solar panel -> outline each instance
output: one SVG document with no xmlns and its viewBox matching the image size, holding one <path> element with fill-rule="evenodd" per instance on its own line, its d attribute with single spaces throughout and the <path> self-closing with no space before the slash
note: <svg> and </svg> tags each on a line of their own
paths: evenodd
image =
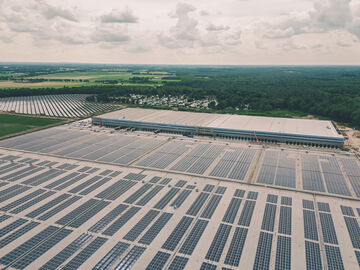
<svg viewBox="0 0 360 270">
<path fill-rule="evenodd" d="M 240 227 L 236 227 L 234 235 L 233 237 L 227 254 L 224 263 L 233 266 L 239 266 L 239 264 L 244 246 L 246 240 L 248 229 Z"/>
<path fill-rule="evenodd" d="M 107 188 L 103 191 L 96 195 L 97 198 L 114 200 L 116 199 L 126 192 L 133 186 L 137 183 L 129 180 L 119 180 Z"/>
<path fill-rule="evenodd" d="M 277 247 L 276 254 L 275 269 L 278 270 L 290 270 L 291 268 L 291 238 L 286 236 L 278 235 Z"/>
<path fill-rule="evenodd" d="M 146 268 L 146 270 L 154 270 L 163 269 L 163 268 L 165 265 L 171 254 L 160 251 L 158 251 L 157 253 Z"/>
<path fill-rule="evenodd" d="M 172 188 L 157 202 L 159 203 L 155 204 L 154 208 L 159 209 L 163 209 L 175 196 L 180 190 L 179 188 Z"/>
<path fill-rule="evenodd" d="M 104 178 L 92 185 L 80 192 L 80 195 L 87 195 L 89 194 L 98 188 L 105 184 L 112 179 L 108 177 L 107 177 L 105 178 Z"/>
<path fill-rule="evenodd" d="M 257 269 L 261 270 L 264 269 L 268 269 L 270 264 L 270 258 L 272 246 L 272 241 L 273 235 L 269 233 L 263 232 L 261 230 L 256 252 L 255 259 L 253 267 L 253 269 Z"/>
<path fill-rule="evenodd" d="M 23 211 L 40 202 L 45 199 L 46 199 L 56 193 L 52 191 L 49 191 L 39 196 L 34 199 L 27 202 L 28 203 L 23 204 L 20 206 L 16 208 L 11 211 L 10 212 L 10 213 L 15 214 L 17 214 Z"/>
<path fill-rule="evenodd" d="M 175 186 L 175 187 L 179 187 L 180 188 L 184 186 L 187 182 L 188 181 L 183 180 L 179 180 Z"/>
<path fill-rule="evenodd" d="M 352 217 L 344 216 L 345 221 L 346 225 L 351 241 L 354 248 L 360 249 L 360 228 L 358 223 L 356 219 Z"/>
<path fill-rule="evenodd" d="M 5 265 L 6 266 L 10 264 L 20 257 L 25 254 L 36 246 L 38 245 L 46 239 L 51 235 L 56 232 L 59 228 L 54 226 L 50 226 L 45 229 L 20 245 L 19 246 L 0 258 L 0 263 Z"/>
<path fill-rule="evenodd" d="M 56 207 L 47 212 L 39 217 L 38 219 L 41 220 L 46 220 L 59 213 L 77 201 L 82 197 L 76 196 L 70 198 Z"/>
<path fill-rule="evenodd" d="M 142 237 L 139 241 L 139 243 L 146 244 L 148 244 L 149 245 L 156 237 L 163 228 L 167 223 L 169 221 L 173 214 L 169 213 L 163 213 L 153 224 L 148 230 Z"/>
<path fill-rule="evenodd" d="M 170 235 L 162 246 L 163 249 L 169 250 L 173 251 L 176 247 L 184 235 L 193 220 L 193 218 L 185 216 L 184 215 Z"/>
<path fill-rule="evenodd" d="M 271 184 L 269 185 L 274 184 L 275 175 L 276 167 L 274 166 L 261 165 L 263 166 L 261 167 L 257 181 L 258 183 Z"/>
<path fill-rule="evenodd" d="M 62 250 L 43 265 L 39 270 L 48 270 L 52 269 L 55 270 L 83 246 L 93 238 L 93 236 L 88 234 L 83 233 L 76 239 L 67 246 Z"/>
<path fill-rule="evenodd" d="M 267 203 L 265 207 L 264 215 L 263 217 L 261 229 L 268 231 L 274 231 L 274 226 L 276 211 L 276 205 L 270 204 Z"/>
<path fill-rule="evenodd" d="M 8 233 L 16 229 L 21 226 L 27 222 L 27 220 L 21 218 L 16 220 L 4 227 L 0 229 L 0 237 L 2 237 L 6 235 Z"/>
<path fill-rule="evenodd" d="M 131 204 L 133 203 L 145 193 L 154 185 L 151 184 L 146 184 L 140 187 L 140 188 L 127 198 L 124 202 L 127 203 Z"/>
<path fill-rule="evenodd" d="M 305 238 L 318 241 L 317 224 L 316 226 L 315 212 L 313 211 L 305 210 L 304 208 L 303 212 L 304 230 Z"/>
<path fill-rule="evenodd" d="M 124 179 L 135 180 L 139 181 L 144 179 L 147 176 L 142 174 L 128 173 L 130 174 L 127 174 L 124 178 Z"/>
<path fill-rule="evenodd" d="M 311 242 L 309 241 L 305 241 L 305 245 L 306 263 L 306 268 L 308 269 L 321 270 L 322 268 L 321 256 L 320 251 L 320 247 L 318 243 Z"/>
<path fill-rule="evenodd" d="M 277 202 L 278 197 L 277 195 L 269 194 L 268 194 L 267 198 L 267 202 L 276 204 Z"/>
<path fill-rule="evenodd" d="M 77 269 L 87 260 L 105 243 L 108 239 L 102 237 L 98 237 L 88 245 L 79 253 L 64 266 L 61 268 L 65 270 Z"/>
<path fill-rule="evenodd" d="M 113 223 L 102 233 L 105 235 L 112 236 L 134 216 L 141 208 L 137 207 L 132 207 L 127 211 Z"/>
<path fill-rule="evenodd" d="M 175 270 L 184 269 L 189 259 L 185 257 L 177 256 L 176 255 L 174 259 L 171 263 L 168 268 L 168 270 Z"/>
<path fill-rule="evenodd" d="M 143 206 L 144 206 L 160 192 L 164 187 L 165 186 L 155 186 L 155 187 L 151 189 L 148 193 L 137 202 L 136 201 L 136 205 Z"/>
<path fill-rule="evenodd" d="M 291 188 L 296 188 L 296 173 L 295 169 L 291 168 L 287 168 L 279 167 L 278 166 L 275 178 L 275 185 L 288 187 Z"/>
<path fill-rule="evenodd" d="M 328 203 L 320 202 L 316 203 L 318 204 L 318 209 L 319 211 L 328 212 L 330 213 L 330 207 Z"/>
<path fill-rule="evenodd" d="M 12 216 L 5 214 L 4 214 L 0 216 L 0 223 L 6 220 Z"/>
<path fill-rule="evenodd" d="M 341 207 L 342 214 L 347 216 L 351 216 L 355 217 L 355 215 L 353 209 L 350 207 L 341 205 L 340 207 Z"/>
<path fill-rule="evenodd" d="M 222 198 L 222 196 L 218 195 L 213 195 L 207 205 L 203 211 L 201 215 L 202 218 L 206 218 L 211 219 L 211 218 L 217 207 L 219 203 Z"/>
<path fill-rule="evenodd" d="M 123 204 L 120 204 L 97 222 L 92 226 L 90 227 L 88 231 L 94 232 L 97 233 L 101 231 L 112 221 L 117 217 L 124 211 L 128 208 L 128 206 Z"/>
<path fill-rule="evenodd" d="M 93 207 L 84 213 L 80 215 L 73 220 L 69 223 L 66 225 L 75 228 L 77 228 L 89 220 L 99 212 L 111 203 L 109 202 L 103 201 L 99 201 L 101 202 L 96 203 Z"/>
<path fill-rule="evenodd" d="M 3 195 L 7 195 L 12 192 L 24 186 L 18 185 L 14 185 L 12 186 L 11 186 L 1 191 L 0 192 L 0 197 L 5 196 Z"/>
<path fill-rule="evenodd" d="M 31 222 L 29 223 L 5 237 L 0 240 L 0 248 L 2 248 L 11 243 L 34 228 L 40 224 L 41 223 L 35 222 Z"/>
<path fill-rule="evenodd" d="M 176 207 L 174 208 L 179 208 L 190 194 L 191 194 L 191 190 L 183 190 L 171 204 L 171 206 Z"/>
<path fill-rule="evenodd" d="M 70 197 L 70 195 L 68 194 L 61 194 L 61 195 L 45 204 L 44 205 L 39 207 L 26 215 L 26 217 L 34 218 L 35 217 L 46 211 L 62 202 L 63 201 Z"/>
<path fill-rule="evenodd" d="M 212 192 L 212 190 L 216 187 L 213 185 L 208 184 L 204 187 L 203 191 L 206 192 Z"/>
<path fill-rule="evenodd" d="M 325 243 L 338 244 L 335 228 L 331 214 L 319 212 L 321 224 L 322 229 L 323 237 Z"/>
<path fill-rule="evenodd" d="M 217 267 L 215 267 L 217 266 L 206 262 L 203 262 L 200 268 L 200 270 L 216 270 Z"/>
<path fill-rule="evenodd" d="M 324 185 L 320 171 L 312 171 L 304 170 L 303 168 L 302 173 L 303 189 L 306 190 L 316 191 L 325 192 L 325 188 Z"/>
<path fill-rule="evenodd" d="M 238 225 L 247 226 L 247 227 L 250 226 L 251 221 L 252 217 L 256 202 L 254 201 L 246 200 L 242 211 L 238 222 Z"/>
<path fill-rule="evenodd" d="M 127 250 L 130 245 L 130 244 L 122 242 L 118 242 L 101 260 L 97 263 L 93 269 L 96 270 L 106 270 L 110 269 L 113 264 L 118 260 L 123 253 Z"/>
<path fill-rule="evenodd" d="M 35 167 L 31 166 L 15 172 L 2 177 L 1 180 L 6 180 L 12 182 L 22 179 L 28 176 L 37 172 L 41 171 L 44 168 Z"/>
<path fill-rule="evenodd" d="M 5 195 L 1 196 L 0 201 L 0 203 L 4 202 L 24 192 L 29 190 L 31 188 L 29 187 L 19 186 L 19 188 L 15 189 L 16 190 L 10 192 Z M 11 188 L 10 186 L 9 190 Z"/>
<path fill-rule="evenodd" d="M 40 195 L 46 191 L 41 189 L 40 189 L 38 190 L 33 191 L 35 192 L 31 192 L 31 193 L 20 198 L 19 199 L 12 202 L 7 205 L 0 208 L 1 211 L 8 211 L 30 200 L 39 195 Z"/>
<path fill-rule="evenodd" d="M 206 228 L 208 221 L 206 220 L 198 219 L 195 224 L 194 226 L 185 240 L 179 251 L 179 252 L 184 254 L 191 255 L 196 247 L 197 244 Z"/>
<path fill-rule="evenodd" d="M 306 200 L 302 200 L 303 204 L 303 208 L 310 209 L 310 210 L 314 210 L 314 205 L 313 201 Z"/>
<path fill-rule="evenodd" d="M 358 264 L 360 267 L 360 251 L 356 251 L 355 249 L 355 253 Z"/>
<path fill-rule="evenodd" d="M 292 220 L 291 218 L 292 214 L 292 210 L 291 207 L 281 206 L 280 211 L 279 223 L 278 228 L 278 232 L 284 234 L 291 235 L 292 224 Z"/>
<path fill-rule="evenodd" d="M 325 249 L 327 260 L 328 269 L 345 269 L 344 267 L 342 258 L 339 247 L 333 246 L 325 245 Z"/>
<path fill-rule="evenodd" d="M 236 197 L 243 198 L 245 193 L 245 190 L 237 189 L 236 189 L 233 196 Z"/>
<path fill-rule="evenodd" d="M 76 186 L 69 191 L 71 193 L 77 193 L 82 190 L 88 187 L 96 182 L 100 179 L 102 178 L 99 176 L 95 176 L 87 180 Z"/>
<path fill-rule="evenodd" d="M 10 183 L 4 182 L 0 182 L 0 187 L 2 187 L 9 184 Z"/>
<path fill-rule="evenodd" d="M 105 169 L 107 170 L 105 170 L 100 173 L 99 174 L 99 175 L 104 176 L 105 176 L 113 172 L 113 170 Z"/>
<path fill-rule="evenodd" d="M 47 188 L 51 189 L 53 188 L 61 184 L 62 184 L 67 181 L 72 179 L 77 176 L 80 175 L 78 172 L 75 172 L 71 173 L 67 175 L 66 175 L 59 179 L 51 183 L 44 187 Z"/>
<path fill-rule="evenodd" d="M 160 183 L 160 184 L 165 185 L 166 185 L 170 183 L 172 179 L 170 178 L 164 178 Z"/>
<path fill-rule="evenodd" d="M 143 253 L 146 249 L 145 247 L 134 246 L 129 252 L 120 262 L 115 268 L 115 270 L 129 269 L 133 266 Z"/>
<path fill-rule="evenodd" d="M 58 224 L 63 225 L 67 224 L 75 218 L 84 213 L 93 207 L 95 204 L 101 202 L 98 200 L 94 199 L 90 199 L 78 207 L 73 210 L 69 213 L 57 221 L 55 222 Z"/>
<path fill-rule="evenodd" d="M 207 193 L 201 192 L 199 195 L 190 207 L 186 213 L 186 214 L 194 216 L 196 216 L 209 196 L 209 193 Z"/>
<path fill-rule="evenodd" d="M 132 227 L 132 229 L 122 238 L 129 241 L 135 241 L 135 240 L 146 228 L 156 217 L 159 213 L 159 211 L 151 210 L 145 215 L 145 216 L 138 221 L 136 225 Z"/>
<path fill-rule="evenodd" d="M 249 190 L 247 197 L 247 199 L 257 200 L 258 194 L 258 192 L 250 191 Z"/>
<path fill-rule="evenodd" d="M 231 227 L 230 225 L 222 224 L 220 224 L 215 236 L 207 253 L 205 258 L 212 261 L 219 262 L 221 256 L 226 243 L 230 233 Z"/>
<path fill-rule="evenodd" d="M 155 176 L 148 182 L 153 183 L 157 183 L 160 179 L 161 181 L 161 177 L 157 176 Z"/>
<path fill-rule="evenodd" d="M 38 258 L 49 250 L 58 243 L 68 236 L 72 231 L 72 230 L 65 229 L 61 229 L 54 234 L 52 235 L 46 240 L 39 245 L 38 245 L 23 257 L 16 261 L 12 266 L 13 267 L 18 269 L 22 269 L 26 267 L 36 260 Z M 37 242 L 35 245 L 38 244 Z"/>
</svg>

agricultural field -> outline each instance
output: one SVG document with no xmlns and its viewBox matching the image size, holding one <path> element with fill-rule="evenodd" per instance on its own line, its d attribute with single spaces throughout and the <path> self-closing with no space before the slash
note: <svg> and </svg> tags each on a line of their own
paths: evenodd
<svg viewBox="0 0 360 270">
<path fill-rule="evenodd" d="M 57 88 L 66 86 L 67 87 L 85 86 L 108 85 L 122 85 L 153 86 L 157 86 L 161 85 L 165 82 L 174 81 L 181 81 L 179 80 L 168 80 L 171 74 L 165 73 L 135 72 L 135 73 L 127 71 L 70 71 L 66 72 L 59 72 L 30 76 L 30 74 L 26 74 L 20 73 L 21 74 L 12 73 L 11 76 L 0 73 L 0 88 L 39 88 L 52 87 Z"/>
<path fill-rule="evenodd" d="M 112 110 L 117 107 L 112 105 L 89 103 L 85 103 L 87 95 L 76 94 L 70 95 L 54 95 L 34 96 L 18 97 L 0 98 L 0 111 L 24 114 L 41 115 L 47 116 L 71 118 L 76 117 L 81 117 L 104 111 Z"/>
<path fill-rule="evenodd" d="M 0 138 L 6 136 L 34 129 L 54 125 L 65 121 L 62 119 L 51 118 L 37 117 L 33 117 L 17 115 L 8 114 L 0 113 Z"/>
<path fill-rule="evenodd" d="M 39 88 L 52 87 L 59 88 L 57 87 L 72 86 L 80 86 L 81 84 L 82 83 L 70 82 L 58 82 L 52 81 L 36 82 L 32 83 L 24 82 L 18 82 L 10 81 L 6 80 L 8 81 L 0 81 L 0 88 L 20 88 L 24 87 L 28 88 Z"/>
</svg>

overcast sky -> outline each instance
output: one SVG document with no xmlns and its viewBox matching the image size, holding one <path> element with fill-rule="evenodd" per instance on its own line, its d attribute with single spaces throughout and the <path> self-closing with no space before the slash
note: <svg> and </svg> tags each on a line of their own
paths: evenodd
<svg viewBox="0 0 360 270">
<path fill-rule="evenodd" d="M 69 62 L 109 63 L 130 64 L 202 64 L 243 65 L 320 64 L 360 64 L 360 0 L 196 0 L 186 1 L 164 0 L 0 0 L 0 61 Z"/>
</svg>

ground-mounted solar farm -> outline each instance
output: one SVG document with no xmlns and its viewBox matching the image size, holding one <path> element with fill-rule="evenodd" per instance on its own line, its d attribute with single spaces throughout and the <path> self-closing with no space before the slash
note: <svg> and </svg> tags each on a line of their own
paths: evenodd
<svg viewBox="0 0 360 270">
<path fill-rule="evenodd" d="M 287 146 L 198 136 L 194 138 L 172 133 L 157 133 L 126 128 L 113 128 L 93 126 L 86 120 L 55 127 L 0 141 L 0 265 L 8 269 L 358 269 L 360 265 L 360 162 L 356 156 L 340 150 Z"/>
<path fill-rule="evenodd" d="M 85 99 L 87 95 L 77 94 L 70 94 L 68 95 L 53 95 L 31 96 L 0 98 L 0 111 L 23 114 L 38 115 L 69 118 L 81 117 L 104 111 L 115 109 L 114 106 L 105 104 L 87 103 Z"/>
</svg>

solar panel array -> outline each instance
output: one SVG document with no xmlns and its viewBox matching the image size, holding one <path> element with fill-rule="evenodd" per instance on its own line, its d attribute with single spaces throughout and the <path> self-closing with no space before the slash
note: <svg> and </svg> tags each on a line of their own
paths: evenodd
<svg viewBox="0 0 360 270">
<path fill-rule="evenodd" d="M 71 118 L 76 117 L 80 117 L 103 111 L 116 109 L 116 107 L 112 105 L 92 103 L 86 103 L 85 101 L 87 95 L 77 94 L 69 94 L 67 95 L 52 95 L 34 96 L 14 97 L 0 98 L 0 111 L 13 112 L 22 114 L 41 115 L 61 117 L 67 117 Z"/>
<path fill-rule="evenodd" d="M 40 152 L 46 155 L 41 155 L 0 150 L 0 263 L 5 267 L 36 269 L 185 269 L 252 269 L 290 269 L 301 263 L 309 269 L 356 269 L 360 255 L 360 204 L 355 198 L 356 190 L 349 178 L 358 175 L 358 163 L 351 158 L 324 154 L 320 155 L 263 149 L 254 149 L 229 145 L 180 140 L 165 140 L 160 137 L 106 135 L 102 136 L 78 130 L 69 131 L 64 128 L 56 128 L 19 137 L 1 142 L 2 146 L 32 152 Z M 105 159 L 107 152 L 116 161 L 133 164 L 135 168 L 105 164 L 96 161 L 116 163 Z M 316 192 L 330 192 L 336 195 L 345 196 L 353 195 L 352 201 L 343 198 L 318 196 Z M 124 156 L 136 151 L 131 146 L 144 150 L 121 160 L 120 152 L 124 150 Z M 95 162 L 71 159 L 71 155 L 89 160 L 93 158 Z M 285 189 L 268 189 L 263 184 L 277 186 Z M 61 152 L 58 156 L 67 155 L 67 160 L 45 154 L 56 155 Z M 229 179 L 233 176 L 233 181 L 216 180 L 216 177 Z M 302 188 L 315 193 L 311 194 L 301 193 Z M 255 179 L 257 186 L 244 182 Z M 344 260 L 350 246 L 352 253 Z M 200 179 L 197 175 L 210 175 Z M 157 170 L 140 168 L 148 166 Z M 320 178 L 305 178 L 310 175 Z M 168 172 L 158 172 L 164 169 Z"/>
<path fill-rule="evenodd" d="M 264 159 L 259 174 L 257 181 L 258 183 L 262 183 L 272 185 L 282 186 L 292 188 L 296 188 L 296 175 L 295 171 L 296 159 L 285 152 L 273 151 L 270 150 L 265 152 Z"/>
<path fill-rule="evenodd" d="M 119 164 L 128 164 L 157 147 L 164 142 L 158 139 L 134 136 L 102 136 L 86 131 L 77 131 L 60 128 L 54 128 L 40 131 L 13 138 L 0 142 L 0 147 L 12 148 L 12 149 L 50 154 L 68 158 L 74 158 Z"/>
<path fill-rule="evenodd" d="M 138 166 L 170 170 L 180 172 L 226 178 L 237 180 L 244 180 L 257 150 L 235 147 L 236 148 L 231 148 L 221 145 L 199 144 L 195 145 L 191 142 L 173 141 L 164 146 L 136 163 Z M 209 172 L 208 169 L 214 167 Z"/>
<path fill-rule="evenodd" d="M 44 153 L 69 158 L 73 158 L 122 165 L 134 165 L 139 167 L 170 171 L 186 174 L 207 176 L 228 179 L 235 181 L 255 182 L 269 186 L 323 193 L 360 198 L 360 169 L 359 162 L 354 158 L 347 158 L 326 154 L 303 153 L 289 150 L 261 149 L 246 148 L 227 144 L 206 143 L 176 138 L 166 140 L 166 137 L 159 136 L 129 135 L 104 133 L 100 135 L 86 130 L 59 128 L 53 128 L 2 141 L 0 147 L 4 147 L 17 150 Z M 260 166 L 256 165 L 260 162 Z"/>
</svg>

